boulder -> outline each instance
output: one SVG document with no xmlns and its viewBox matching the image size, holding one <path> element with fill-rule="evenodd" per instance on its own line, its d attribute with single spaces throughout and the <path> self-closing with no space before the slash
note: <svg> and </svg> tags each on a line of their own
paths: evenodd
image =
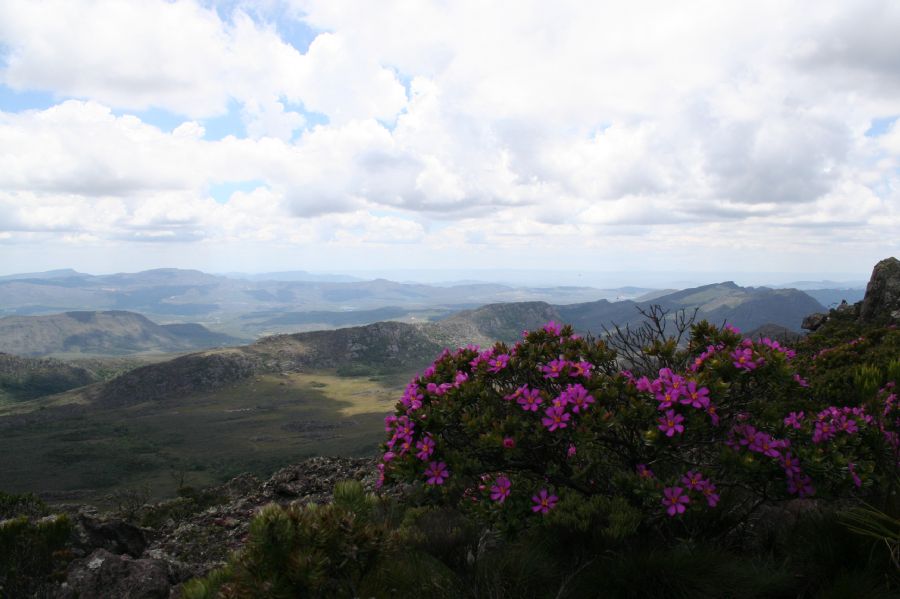
<svg viewBox="0 0 900 599">
<path fill-rule="evenodd" d="M 823 313 L 814 313 L 805 317 L 802 322 L 801 327 L 806 330 L 814 331 L 821 327 L 828 319 L 828 315 Z"/>
<path fill-rule="evenodd" d="M 874 268 L 860 310 L 860 321 L 865 322 L 900 321 L 900 262 L 897 258 L 891 257 L 877 263 Z"/>
<path fill-rule="evenodd" d="M 118 598 L 123 599 L 168 599 L 173 587 L 186 579 L 187 575 L 171 564 L 159 559 L 133 559 L 126 555 L 115 555 L 104 549 L 98 549 L 86 557 L 72 562 L 68 568 L 66 580 L 56 596 L 60 599 Z"/>
</svg>

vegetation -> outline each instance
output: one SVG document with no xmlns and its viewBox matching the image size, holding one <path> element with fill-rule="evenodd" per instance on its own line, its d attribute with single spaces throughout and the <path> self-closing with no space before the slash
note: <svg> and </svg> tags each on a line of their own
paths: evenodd
<svg viewBox="0 0 900 599">
<path fill-rule="evenodd" d="M 65 515 L 50 515 L 46 505 L 32 495 L 11 495 L 0 492 L 0 597 L 20 597 L 31 596 L 50 579 L 60 577 L 69 558 L 67 550 L 72 532 L 72 525 Z"/>
<path fill-rule="evenodd" d="M 581 597 L 597 595 L 613 597 L 789 597 L 896 596 L 900 591 L 898 567 L 900 412 L 895 386 L 898 372 L 895 328 L 856 330 L 838 321 L 792 349 L 769 339 L 745 339 L 734 329 L 650 311 L 650 325 L 638 331 L 624 331 L 610 344 L 573 335 L 572 329 L 551 323 L 512 346 L 470 347 L 445 353 L 409 385 L 386 424 L 388 436 L 380 466 L 388 494 L 368 497 L 351 484 L 337 490 L 332 506 L 270 507 L 256 518 L 247 545 L 225 568 L 189 585 L 188 597 L 307 596 Z"/>
</svg>

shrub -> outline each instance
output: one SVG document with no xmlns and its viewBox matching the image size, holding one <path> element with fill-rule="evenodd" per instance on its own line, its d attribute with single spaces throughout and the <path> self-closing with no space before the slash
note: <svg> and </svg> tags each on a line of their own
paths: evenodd
<svg viewBox="0 0 900 599">
<path fill-rule="evenodd" d="M 460 509 L 482 522 L 510 532 L 544 522 L 567 523 L 572 529 L 603 528 L 622 538 L 647 526 L 670 538 L 716 536 L 743 523 L 762 504 L 815 495 L 823 498 L 860 496 L 879 488 L 885 477 L 897 475 L 896 404 L 888 388 L 864 401 L 831 407 L 814 397 L 795 351 L 769 339 L 745 339 L 732 327 L 717 328 L 703 321 L 693 326 L 686 347 L 660 336 L 645 341 L 644 351 L 665 366 L 646 377 L 622 368 L 615 352 L 603 342 L 574 335 L 571 328 L 550 323 L 511 347 L 501 342 L 485 350 L 475 346 L 445 352 L 420 376 L 412 380 L 386 425 L 388 436 L 380 469 L 385 480 L 412 483 L 423 500 Z M 646 362 L 629 360 L 646 371 Z M 876 376 L 863 369 L 861 377 Z"/>
</svg>

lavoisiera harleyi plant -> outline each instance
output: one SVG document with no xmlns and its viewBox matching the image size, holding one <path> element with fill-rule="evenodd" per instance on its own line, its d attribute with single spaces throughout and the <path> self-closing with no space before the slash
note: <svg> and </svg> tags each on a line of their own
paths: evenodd
<svg viewBox="0 0 900 599">
<path fill-rule="evenodd" d="M 704 321 L 692 326 L 685 344 L 659 337 L 638 350 L 653 360 L 624 360 L 606 342 L 573 334 L 572 327 L 549 323 L 512 346 L 500 343 L 484 350 L 476 346 L 444 351 L 427 370 L 410 382 L 394 413 L 386 418 L 387 439 L 379 468 L 385 481 L 402 481 L 418 487 L 427 501 L 455 506 L 497 527 L 512 531 L 548 520 L 605 522 L 607 526 L 655 526 L 664 533 L 701 535 L 730 529 L 764 504 L 805 497 L 866 496 L 896 474 L 898 463 L 898 402 L 889 387 L 862 401 L 851 397 L 846 404 L 831 405 L 816 401 L 794 351 L 769 338 L 745 339 L 733 326 L 718 328 Z"/>
</svg>

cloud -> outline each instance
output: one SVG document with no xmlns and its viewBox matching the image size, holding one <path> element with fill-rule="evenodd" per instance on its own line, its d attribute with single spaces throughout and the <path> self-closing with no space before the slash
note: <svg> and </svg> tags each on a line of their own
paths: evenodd
<svg viewBox="0 0 900 599">
<path fill-rule="evenodd" d="M 896 121 L 878 137 L 865 137 L 873 121 L 900 114 L 897 101 L 900 12 L 891 2 L 785 4 L 769 0 L 745 6 L 717 2 L 600 4 L 524 1 L 517 4 L 320 0 L 291 2 L 290 9 L 218 10 L 190 1 L 52 1 L 41 5 L 13 0 L 0 5 L 0 41 L 6 49 L 1 81 L 17 90 L 51 90 L 60 100 L 49 109 L 0 113 L 0 229 L 22 236 L 29 233 L 203 243 L 272 243 L 334 248 L 417 244 L 423 255 L 474 247 L 473 261 L 486 244 L 510 260 L 580 248 L 596 257 L 631 250 L 646 255 L 664 248 L 712 248 L 726 259 L 730 242 L 761 255 L 777 246 L 801 254 L 833 234 L 866 256 L 897 227 L 900 208 L 900 128 Z M 218 203 L 207 195 L 211 185 L 259 180 L 258 188 Z M 130 114 L 155 106 L 183 121 L 169 132 Z M 213 142 L 204 136 L 225 113 L 237 115 L 244 128 Z M 289 44 L 285 19 L 292 17 L 313 33 L 307 47 Z"/>
</svg>

